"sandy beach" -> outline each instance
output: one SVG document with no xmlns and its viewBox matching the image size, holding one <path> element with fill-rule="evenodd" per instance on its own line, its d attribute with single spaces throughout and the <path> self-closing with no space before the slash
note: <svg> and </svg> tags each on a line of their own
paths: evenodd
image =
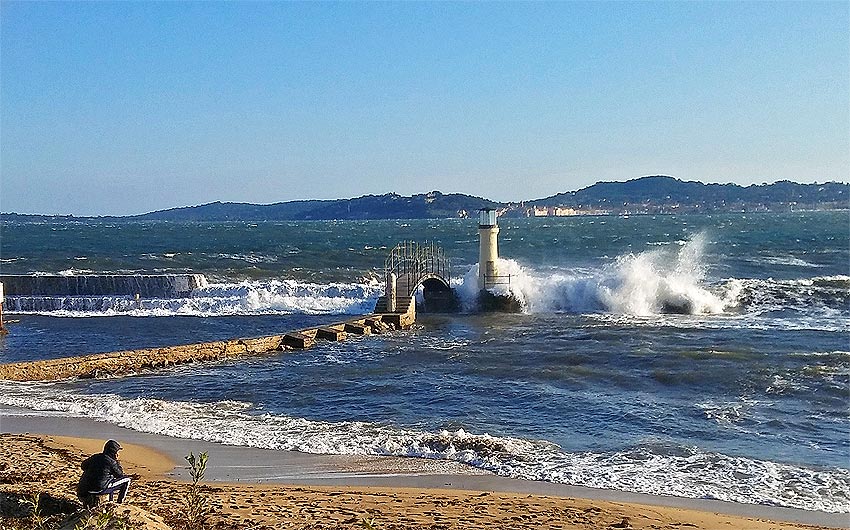
<svg viewBox="0 0 850 530">
<path fill-rule="evenodd" d="M 386 529 L 511 529 L 552 528 L 596 529 L 621 528 L 644 529 L 781 529 L 849 527 L 847 514 L 829 514 L 705 501 L 632 495 L 621 492 L 583 491 L 585 498 L 562 494 L 568 490 L 549 485 L 502 479 L 459 467 L 447 474 L 444 467 L 415 459 L 339 458 L 248 449 L 147 435 L 80 419 L 15 415 L 0 417 L 0 491 L 6 501 L 36 492 L 47 493 L 53 498 L 73 502 L 79 462 L 91 453 L 99 452 L 106 437 L 120 438 L 124 449 L 120 455 L 126 473 L 134 476 L 127 511 L 149 528 L 180 527 L 184 499 L 189 487 L 181 453 L 205 451 L 210 455 L 209 474 L 202 491 L 210 505 L 209 528 L 296 529 L 348 529 L 372 527 Z M 279 453 L 276 461 L 269 453 Z"/>
</svg>

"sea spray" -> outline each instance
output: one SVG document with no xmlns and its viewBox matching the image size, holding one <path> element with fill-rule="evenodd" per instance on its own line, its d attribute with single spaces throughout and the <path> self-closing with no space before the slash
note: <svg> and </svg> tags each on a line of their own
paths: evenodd
<svg viewBox="0 0 850 530">
<path fill-rule="evenodd" d="M 720 296 L 705 286 L 706 264 L 704 258 L 706 239 L 703 234 L 697 234 L 674 252 L 668 248 L 654 249 L 635 254 L 630 253 L 619 256 L 612 262 L 598 269 L 547 270 L 523 266 L 517 260 L 500 258 L 497 265 L 500 274 L 510 278 L 509 282 L 494 287 L 490 290 L 496 294 L 509 294 L 517 299 L 526 312 L 532 313 L 556 311 L 573 313 L 606 312 L 643 316 L 664 313 L 703 314 L 721 314 L 736 301 L 737 291 L 733 289 Z M 472 310 L 477 293 L 478 265 L 473 265 L 456 288 L 466 310 Z"/>
<path fill-rule="evenodd" d="M 662 313 L 705 314 L 722 313 L 729 303 L 709 291 L 704 285 L 706 266 L 703 258 L 706 239 L 703 234 L 697 234 L 674 252 L 667 248 L 656 249 L 636 254 L 628 254 L 618 257 L 614 264 L 603 269 L 599 283 L 599 298 L 605 308 L 612 312 L 639 315 L 648 315 Z"/>
</svg>

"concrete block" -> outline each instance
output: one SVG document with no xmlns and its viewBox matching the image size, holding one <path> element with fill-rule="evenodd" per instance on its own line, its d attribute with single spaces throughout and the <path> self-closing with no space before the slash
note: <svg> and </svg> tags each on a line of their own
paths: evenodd
<svg viewBox="0 0 850 530">
<path fill-rule="evenodd" d="M 283 343 L 288 346 L 302 349 L 312 347 L 315 342 L 315 338 L 300 332 L 292 332 L 283 336 Z"/>
<path fill-rule="evenodd" d="M 347 334 L 343 326 L 343 329 L 337 329 L 329 327 L 317 328 L 317 338 L 336 342 L 346 340 Z"/>
<path fill-rule="evenodd" d="M 371 335 L 371 328 L 362 323 L 354 322 L 346 322 L 345 325 L 345 331 L 351 333 L 359 335 Z"/>
</svg>

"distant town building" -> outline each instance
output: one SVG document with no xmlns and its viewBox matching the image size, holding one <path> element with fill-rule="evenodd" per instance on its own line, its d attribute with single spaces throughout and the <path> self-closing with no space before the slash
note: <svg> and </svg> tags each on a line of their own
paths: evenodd
<svg viewBox="0 0 850 530">
<path fill-rule="evenodd" d="M 526 216 L 531 217 L 557 217 L 583 215 L 597 215 L 607 213 L 601 210 L 578 209 L 562 206 L 535 206 L 526 210 Z"/>
</svg>

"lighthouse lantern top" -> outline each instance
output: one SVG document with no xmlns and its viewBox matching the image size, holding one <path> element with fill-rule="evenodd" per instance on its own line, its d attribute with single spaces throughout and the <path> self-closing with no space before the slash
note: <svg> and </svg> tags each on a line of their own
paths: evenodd
<svg viewBox="0 0 850 530">
<path fill-rule="evenodd" d="M 497 210 L 493 208 L 483 208 L 479 210 L 479 227 L 488 227 L 497 226 Z"/>
</svg>

